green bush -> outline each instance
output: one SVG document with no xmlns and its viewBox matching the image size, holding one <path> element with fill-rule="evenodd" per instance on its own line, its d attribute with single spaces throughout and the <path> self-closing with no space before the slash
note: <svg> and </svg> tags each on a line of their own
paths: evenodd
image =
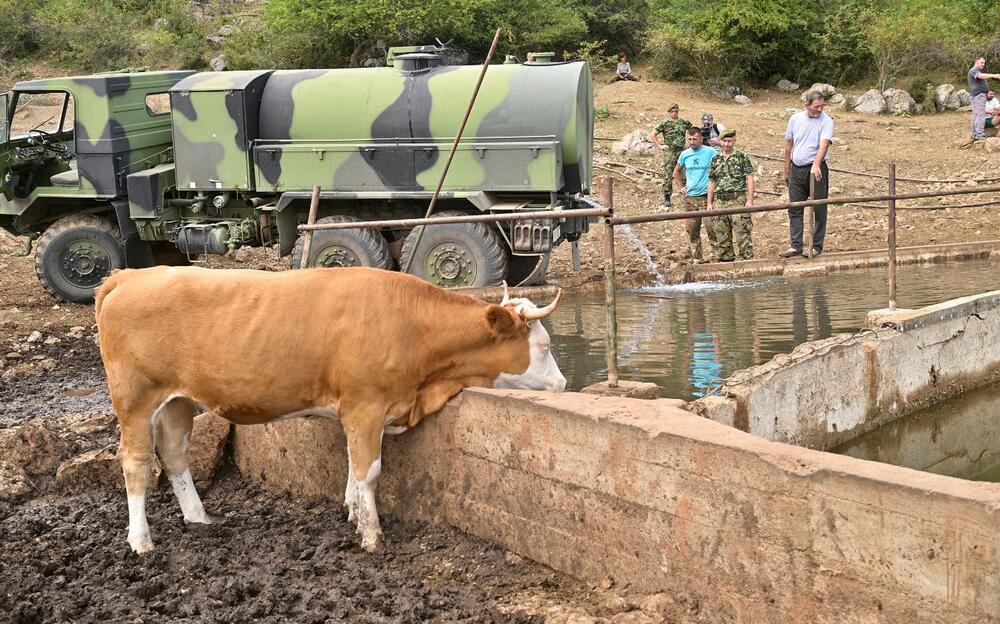
<svg viewBox="0 0 1000 624">
<path fill-rule="evenodd" d="M 30 0 L 0 0 L 0 60 L 9 63 L 13 59 L 21 58 L 38 51 L 41 43 L 41 34 L 35 20 L 35 16 L 38 6 L 37 2 Z"/>
</svg>

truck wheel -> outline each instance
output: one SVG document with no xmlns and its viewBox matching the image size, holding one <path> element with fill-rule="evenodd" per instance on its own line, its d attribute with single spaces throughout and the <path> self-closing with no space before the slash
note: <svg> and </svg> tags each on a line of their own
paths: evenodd
<svg viewBox="0 0 1000 624">
<path fill-rule="evenodd" d="M 414 228 L 404 241 L 400 263 L 401 269 L 414 256 L 408 272 L 443 287 L 481 287 L 498 284 L 507 277 L 508 261 L 506 250 L 495 228 L 490 223 L 474 223 L 441 224 Z M 465 216 L 461 211 L 442 211 L 435 216 Z M 419 231 L 425 227 L 426 230 L 420 240 L 419 249 L 414 249 Z"/>
<path fill-rule="evenodd" d="M 509 259 L 509 268 L 507 280 L 510 286 L 534 286 L 544 284 L 551 254 L 547 253 L 539 256 L 516 256 L 512 255 Z"/>
<path fill-rule="evenodd" d="M 392 270 L 392 262 L 387 241 L 377 230 L 369 229 L 326 230 L 314 230 L 307 267 L 331 268 L 361 266 Z M 297 239 L 290 258 L 291 269 L 299 269 L 303 251 L 305 238 L 303 233 Z M 317 224 L 359 221 L 357 218 L 348 216 L 330 216 L 316 220 Z"/>
<path fill-rule="evenodd" d="M 35 258 L 36 273 L 45 289 L 60 301 L 85 304 L 94 302 L 94 291 L 111 272 L 125 267 L 125 259 L 123 241 L 118 227 L 106 219 L 93 215 L 75 215 L 61 219 L 48 228 L 40 237 Z"/>
</svg>

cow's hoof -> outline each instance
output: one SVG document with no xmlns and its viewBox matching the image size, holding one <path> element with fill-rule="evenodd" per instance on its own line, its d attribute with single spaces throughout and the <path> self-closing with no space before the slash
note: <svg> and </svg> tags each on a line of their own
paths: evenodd
<svg viewBox="0 0 1000 624">
<path fill-rule="evenodd" d="M 379 547 L 382 540 L 382 536 L 381 532 L 373 532 L 363 536 L 361 546 L 363 550 L 370 553 L 376 551 Z"/>
<path fill-rule="evenodd" d="M 153 542 L 148 534 L 143 536 L 129 536 L 128 541 L 132 549 L 136 554 L 141 555 L 153 551 L 154 547 Z"/>
</svg>

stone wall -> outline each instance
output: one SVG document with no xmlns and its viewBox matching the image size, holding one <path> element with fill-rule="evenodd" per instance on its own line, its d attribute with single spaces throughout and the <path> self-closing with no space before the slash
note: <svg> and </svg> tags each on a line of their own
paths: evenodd
<svg viewBox="0 0 1000 624">
<path fill-rule="evenodd" d="M 874 428 L 966 390 L 986 384 L 1000 377 L 1000 290 L 949 301 L 925 308 L 874 315 L 870 330 L 803 344 L 790 354 L 777 356 L 767 363 L 732 374 L 726 381 L 719 396 L 703 398 L 693 403 L 690 409 L 711 419 L 768 439 L 815 448 L 831 448 Z"/>
<path fill-rule="evenodd" d="M 706 622 L 886 623 L 891 622 L 979 623 L 1000 621 L 1000 485 L 967 482 L 771 442 L 683 411 L 672 401 L 492 390 L 466 390 L 412 432 L 386 440 L 378 496 L 381 515 L 452 525 L 569 574 L 598 583 L 608 577 L 639 592 L 666 592 L 687 604 Z M 247 478 L 269 489 L 298 496 L 322 495 L 342 501 L 346 463 L 343 434 L 337 421 L 297 419 L 265 426 L 237 428 L 234 444 L 235 463 Z"/>
</svg>

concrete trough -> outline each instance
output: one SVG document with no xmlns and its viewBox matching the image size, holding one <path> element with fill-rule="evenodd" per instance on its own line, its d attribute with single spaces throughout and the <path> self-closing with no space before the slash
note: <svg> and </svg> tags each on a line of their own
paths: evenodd
<svg viewBox="0 0 1000 624">
<path fill-rule="evenodd" d="M 386 438 L 378 494 L 380 513 L 410 520 L 449 524 L 579 578 L 599 582 L 607 578 L 640 592 L 665 592 L 691 606 L 706 622 L 887 622 L 985 623 L 1000 621 L 1000 485 L 968 482 L 772 442 L 687 412 L 670 400 L 492 390 L 465 390 L 436 415 L 405 435 Z M 346 470 L 345 441 L 338 421 L 297 419 L 264 426 L 237 427 L 233 447 L 236 464 L 246 478 L 272 491 L 342 500 Z"/>
</svg>

